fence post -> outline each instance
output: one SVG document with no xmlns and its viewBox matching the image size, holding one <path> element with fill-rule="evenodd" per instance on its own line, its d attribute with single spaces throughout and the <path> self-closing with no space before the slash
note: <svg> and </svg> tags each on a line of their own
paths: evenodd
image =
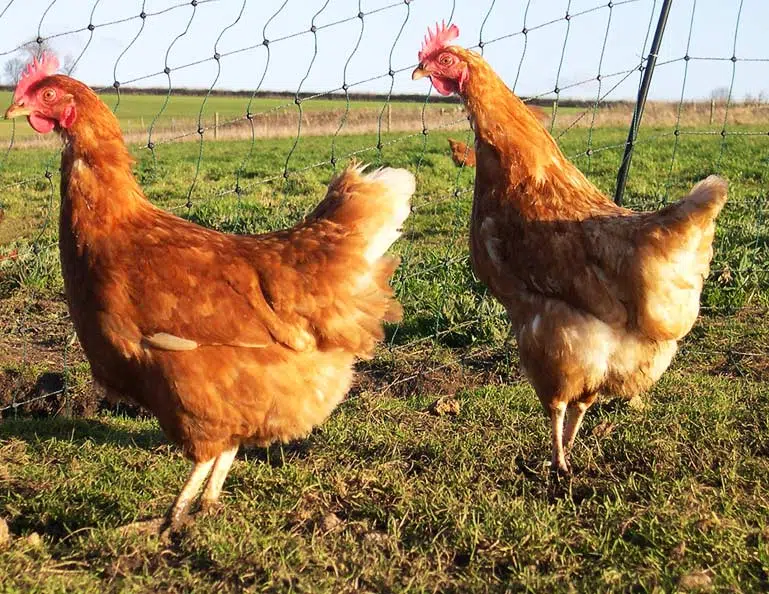
<svg viewBox="0 0 769 594">
<path fill-rule="evenodd" d="M 214 123 L 214 133 L 213 135 L 215 142 L 218 138 L 219 116 L 219 112 L 215 112 Z"/>
<path fill-rule="evenodd" d="M 659 16 L 651 48 L 646 61 L 646 65 L 629 130 L 622 162 L 618 174 L 614 200 L 616 204 L 621 204 L 626 184 L 635 142 L 640 124 L 658 54 L 671 6 L 673 0 L 664 0 Z"/>
<path fill-rule="evenodd" d="M 386 109 L 387 109 L 387 124 L 386 129 L 387 133 L 391 133 L 391 116 L 392 118 L 391 109 L 391 103 L 388 101 Z"/>
<path fill-rule="evenodd" d="M 715 100 L 714 98 L 711 98 L 710 105 L 709 125 L 713 126 L 712 125 L 714 120 Z"/>
</svg>

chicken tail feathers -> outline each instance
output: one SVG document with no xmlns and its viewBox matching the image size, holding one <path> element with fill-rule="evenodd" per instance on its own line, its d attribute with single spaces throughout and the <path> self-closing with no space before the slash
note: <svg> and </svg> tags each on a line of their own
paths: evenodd
<svg viewBox="0 0 769 594">
<path fill-rule="evenodd" d="M 329 256 L 323 277 L 315 279 L 315 301 L 325 303 L 311 316 L 319 346 L 324 349 L 342 348 L 365 360 L 372 357 L 376 342 L 385 337 L 382 322 L 398 322 L 402 316 L 402 310 L 390 285 L 390 280 L 400 262 L 398 257 L 385 253 L 401 234 L 401 228 L 410 211 L 410 201 L 415 189 L 415 179 L 411 173 L 403 169 L 381 168 L 364 174 L 364 166 L 353 163 L 331 181 L 325 198 L 308 217 L 308 223 L 329 222 L 336 229 L 333 255 Z M 318 299 L 324 293 L 335 295 L 333 299 Z"/>
<path fill-rule="evenodd" d="M 387 307 L 382 318 L 384 321 L 393 323 L 401 321 L 403 312 L 401 304 L 393 297 L 393 293 L 389 283 L 390 279 L 399 265 L 401 260 L 399 256 L 385 256 L 379 260 L 379 267 L 377 277 L 377 283 L 381 292 L 388 296 Z"/>
<path fill-rule="evenodd" d="M 722 177 L 711 175 L 695 185 L 687 196 L 671 207 L 671 214 L 686 224 L 693 224 L 706 225 L 715 220 L 727 201 L 727 183 Z"/>
<path fill-rule="evenodd" d="M 640 293 L 639 306 L 639 326 L 649 337 L 659 340 L 680 339 L 690 330 L 698 315 L 700 295 L 704 280 L 708 275 L 713 252 L 712 244 L 715 232 L 715 221 L 727 200 L 727 182 L 720 177 L 712 175 L 694 186 L 690 194 L 678 202 L 647 216 L 647 224 L 644 231 L 645 239 L 639 248 L 640 266 L 637 286 Z"/>
<path fill-rule="evenodd" d="M 410 201 L 415 189 L 415 177 L 406 169 L 380 168 L 364 174 L 365 165 L 353 163 L 331 181 L 326 198 L 318 206 L 309 218 L 324 218 L 353 229 L 365 238 L 364 257 L 371 265 L 380 259 L 401 234 L 401 228 L 410 211 Z"/>
</svg>

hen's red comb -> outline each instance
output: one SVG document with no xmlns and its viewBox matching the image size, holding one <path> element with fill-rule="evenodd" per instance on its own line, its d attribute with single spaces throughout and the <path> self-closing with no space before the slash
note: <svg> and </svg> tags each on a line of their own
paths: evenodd
<svg viewBox="0 0 769 594">
<path fill-rule="evenodd" d="M 14 101 L 17 101 L 23 97 L 32 85 L 45 78 L 55 73 L 59 68 L 59 62 L 57 58 L 54 54 L 47 52 L 43 52 L 39 60 L 35 57 L 22 72 L 16 87 L 14 94 Z"/>
<path fill-rule="evenodd" d="M 447 28 L 444 20 L 440 24 L 436 23 L 434 33 L 428 26 L 428 33 L 424 39 L 421 50 L 418 55 L 420 62 L 423 61 L 435 52 L 447 46 L 449 42 L 455 39 L 459 36 L 459 29 L 454 23 Z"/>
</svg>

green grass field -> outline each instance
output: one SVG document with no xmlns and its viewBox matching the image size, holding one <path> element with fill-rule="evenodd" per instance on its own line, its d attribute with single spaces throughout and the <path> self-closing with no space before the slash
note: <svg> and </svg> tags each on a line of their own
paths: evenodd
<svg viewBox="0 0 769 594">
<path fill-rule="evenodd" d="M 649 128 L 642 132 L 628 187 L 627 204 L 649 209 L 681 196 L 699 179 L 717 170 L 730 181 L 730 200 L 719 222 L 712 273 L 704 290 L 702 316 L 662 380 L 639 404 L 606 399 L 589 412 L 573 458 L 575 476 L 569 485 L 556 486 L 548 479 L 549 429 L 532 388 L 519 376 L 515 346 L 509 342 L 502 310 L 472 277 L 467 260 L 467 227 L 470 214 L 472 171 L 455 169 L 449 158 L 445 133 L 387 135 L 379 152 L 375 135 L 322 137 L 300 138 L 282 177 L 293 139 L 205 143 L 198 169 L 198 143 L 167 144 L 152 153 L 137 147 L 137 174 L 152 201 L 203 224 L 231 232 L 257 232 L 293 224 L 318 201 L 332 172 L 331 155 L 345 163 L 351 153 L 375 164 L 406 167 L 417 173 L 418 189 L 404 238 L 394 247 L 404 258 L 394 283 L 406 313 L 373 362 L 360 366 L 359 382 L 346 402 L 306 440 L 287 446 L 242 451 L 225 485 L 224 508 L 166 543 L 152 537 L 120 535 L 118 525 L 163 514 L 187 476 L 188 464 L 166 441 L 155 422 L 128 409 L 102 406 L 91 388 L 87 366 L 69 328 L 57 260 L 58 157 L 55 151 L 15 150 L 0 156 L 0 205 L 7 214 L 0 226 L 0 384 L 0 406 L 53 392 L 51 396 L 5 412 L 0 427 L 0 515 L 10 526 L 10 541 L 0 544 L 0 592 L 290 591 L 295 592 L 576 592 L 765 591 L 769 589 L 769 264 L 767 137 L 721 136 L 680 136 L 671 167 L 675 138 L 668 130 Z M 626 130 L 603 127 L 592 132 L 593 156 L 575 159 L 601 189 L 613 191 L 620 150 Z M 589 130 L 571 130 L 561 139 L 567 156 L 585 153 Z M 430 405 L 447 396 L 459 402 L 457 415 L 434 414 Z M 67 396 L 57 393 L 66 379 Z"/>
<path fill-rule="evenodd" d="M 116 114 L 125 135 L 136 142 L 148 140 L 151 129 L 155 143 L 167 136 L 176 139 L 185 134 L 195 137 L 199 120 L 208 131 L 214 126 L 217 114 L 221 133 L 231 140 L 238 129 L 238 125 L 246 125 L 245 115 L 251 112 L 259 129 L 259 123 L 267 122 L 266 127 L 273 135 L 288 137 L 296 135 L 298 108 L 293 98 L 259 97 L 252 99 L 248 96 L 232 95 L 212 95 L 208 97 L 173 93 L 165 94 L 108 93 L 101 96 Z M 420 126 L 423 114 L 429 116 L 458 109 L 458 104 L 398 100 L 397 96 L 388 102 L 381 98 L 345 100 L 344 95 L 310 97 L 302 102 L 303 118 L 310 120 L 328 122 L 326 134 L 334 132 L 344 120 L 346 127 L 361 119 L 366 125 L 365 129 L 352 132 L 373 131 L 386 124 L 385 107 L 390 104 L 391 118 L 397 128 L 400 122 L 406 122 L 416 130 Z M 0 119 L 0 147 L 7 147 L 11 142 L 20 143 L 42 139 L 25 122 Z M 582 112 L 579 108 L 560 106 L 558 112 L 562 118 L 569 118 Z M 7 91 L 0 91 L 0 106 L 9 106 L 13 95 Z M 458 114 L 456 118 L 445 118 L 462 120 L 464 115 Z M 545 113 L 552 113 L 551 108 L 544 108 Z"/>
<path fill-rule="evenodd" d="M 154 120 L 156 128 L 162 129 L 172 126 L 185 130 L 194 130 L 197 126 L 197 120 L 200 116 L 205 125 L 213 125 L 214 114 L 218 114 L 222 123 L 245 116 L 248 111 L 254 114 L 286 113 L 293 114 L 298 110 L 292 98 L 271 98 L 257 97 L 252 100 L 246 96 L 213 95 L 207 98 L 198 95 L 166 94 L 111 94 L 102 95 L 103 99 L 113 110 L 120 120 L 122 129 L 127 133 L 147 130 Z M 330 111 L 344 112 L 348 105 L 343 97 L 329 98 L 315 98 L 303 102 L 302 109 L 309 114 Z M 13 122 L 0 119 L 0 145 L 7 145 L 12 133 L 19 139 L 34 138 L 35 132 L 22 121 Z M 380 110 L 385 106 L 384 100 L 350 100 L 349 107 L 352 112 L 363 109 Z M 422 103 L 393 100 L 391 104 L 393 110 L 421 110 Z M 10 105 L 12 94 L 7 91 L 0 91 L 0 103 L 3 107 Z M 441 105 L 431 105 L 428 109 L 440 109 Z"/>
<path fill-rule="evenodd" d="M 149 120 L 163 108 L 163 115 L 170 117 L 188 118 L 196 116 L 204 102 L 204 97 L 199 95 L 170 94 L 166 106 L 166 94 L 151 94 L 121 93 L 119 96 L 114 92 L 102 95 L 104 100 L 120 118 L 131 119 L 145 118 Z M 265 111 L 286 105 L 293 106 L 293 98 L 271 98 L 257 97 L 252 100 L 248 96 L 232 95 L 212 95 L 205 99 L 205 113 L 220 112 L 222 117 L 232 117 L 244 115 L 250 102 L 252 112 Z M 319 98 L 307 101 L 305 108 L 311 110 L 322 110 L 335 109 L 345 105 L 344 97 L 327 99 Z M 382 101 L 370 100 L 352 100 L 349 105 L 354 109 L 373 105 L 382 105 Z M 0 105 L 10 105 L 12 94 L 8 91 L 0 91 Z M 406 105 L 419 105 L 418 103 L 397 101 L 392 102 L 394 107 Z"/>
</svg>

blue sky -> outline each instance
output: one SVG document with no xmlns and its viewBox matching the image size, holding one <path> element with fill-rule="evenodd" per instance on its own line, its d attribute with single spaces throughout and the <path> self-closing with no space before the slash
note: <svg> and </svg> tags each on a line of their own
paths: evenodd
<svg viewBox="0 0 769 594">
<path fill-rule="evenodd" d="M 635 68 L 651 42 L 650 19 L 658 13 L 662 0 L 617 0 L 610 11 L 607 0 L 413 0 L 409 4 L 396 0 L 245 0 L 202 0 L 195 9 L 187 0 L 53 0 L 0 1 L 0 61 L 14 56 L 12 49 L 40 33 L 44 37 L 59 34 L 52 42 L 59 53 L 77 56 L 86 48 L 78 63 L 76 76 L 94 87 L 111 85 L 114 69 L 120 82 L 137 79 L 132 86 L 166 87 L 168 78 L 162 74 L 169 45 L 186 30 L 167 54 L 173 87 L 209 88 L 217 77 L 217 64 L 212 58 L 217 37 L 221 68 L 215 89 L 255 89 L 264 73 L 263 90 L 296 90 L 326 92 L 341 87 L 347 62 L 346 80 L 356 92 L 387 92 L 392 81 L 386 72 L 412 66 L 428 24 L 451 16 L 461 29 L 460 43 L 470 47 L 485 39 L 484 55 L 510 86 L 523 96 L 546 95 L 559 85 L 563 96 L 594 99 L 599 93 L 597 73 L 604 75 L 600 92 L 616 99 L 634 97 L 640 77 L 636 71 L 611 90 L 625 75 L 607 76 Z M 731 60 L 738 9 L 743 4 L 735 51 L 739 59 L 769 59 L 766 29 L 769 18 L 769 0 L 697 0 L 689 54 L 695 57 L 728 58 L 720 61 L 690 60 L 684 96 L 687 100 L 708 97 L 713 89 L 731 85 L 733 66 Z M 682 92 L 686 48 L 694 0 L 674 0 L 650 97 L 660 99 L 678 99 Z M 734 96 L 739 99 L 769 91 L 769 61 L 737 61 L 734 73 Z M 426 81 L 411 81 L 409 70 L 394 75 L 393 93 L 426 93 Z M 267 25 L 270 61 L 265 73 L 268 52 L 261 44 L 265 25 L 272 14 L 277 16 Z M 93 38 L 87 30 L 61 35 L 87 26 L 93 10 Z M 358 4 L 365 15 L 359 47 L 353 52 L 362 30 Z M 148 15 L 140 32 L 142 7 Z M 314 15 L 317 34 L 308 32 Z M 523 36 L 524 19 L 531 32 Z M 203 59 L 199 65 L 180 67 Z M 567 10 L 575 16 L 566 21 Z"/>
</svg>

